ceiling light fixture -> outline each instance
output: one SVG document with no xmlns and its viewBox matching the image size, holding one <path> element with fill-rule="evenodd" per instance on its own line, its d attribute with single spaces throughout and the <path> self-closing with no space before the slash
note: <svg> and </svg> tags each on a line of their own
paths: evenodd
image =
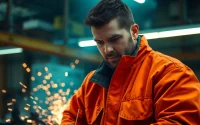
<svg viewBox="0 0 200 125">
<path fill-rule="evenodd" d="M 23 49 L 21 48 L 11 48 L 9 49 L 1 49 L 0 51 L 0 55 L 13 54 L 19 53 L 23 52 Z"/>
<path fill-rule="evenodd" d="M 81 41 L 77 44 L 81 47 L 87 47 L 92 46 L 96 46 L 96 42 L 93 40 L 84 40 L 86 41 Z"/>
<path fill-rule="evenodd" d="M 145 3 L 145 0 L 133 0 L 141 4 Z"/>
</svg>

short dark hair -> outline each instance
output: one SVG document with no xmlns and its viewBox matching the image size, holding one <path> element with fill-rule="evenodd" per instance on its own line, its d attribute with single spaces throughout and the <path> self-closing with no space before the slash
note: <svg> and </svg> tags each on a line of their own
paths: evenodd
<svg viewBox="0 0 200 125">
<path fill-rule="evenodd" d="M 118 21 L 120 27 L 123 28 L 127 28 L 129 29 L 131 25 L 135 23 L 131 9 L 124 3 L 120 0 L 101 0 L 96 6 L 92 8 L 88 14 L 87 18 L 85 20 L 85 24 L 91 27 L 92 26 L 96 27 L 100 27 L 110 22 L 111 20 L 116 18 Z"/>
</svg>

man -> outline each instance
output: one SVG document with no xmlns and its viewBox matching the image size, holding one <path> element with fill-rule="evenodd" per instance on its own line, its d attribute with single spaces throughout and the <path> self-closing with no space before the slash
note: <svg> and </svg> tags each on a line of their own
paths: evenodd
<svg viewBox="0 0 200 125">
<path fill-rule="evenodd" d="M 90 11 L 85 21 L 85 22 L 90 28 L 99 50 L 104 59 L 104 60 L 98 69 L 89 73 L 84 80 L 82 85 L 74 96 L 72 97 L 69 105 L 63 113 L 63 116 L 61 125 L 88 125 L 86 124 L 95 125 L 172 125 L 200 125 L 200 85 L 198 80 L 191 69 L 176 59 L 173 58 L 152 50 L 144 36 L 138 35 L 139 29 L 138 25 L 134 21 L 131 10 L 121 0 L 102 0 Z"/>
</svg>

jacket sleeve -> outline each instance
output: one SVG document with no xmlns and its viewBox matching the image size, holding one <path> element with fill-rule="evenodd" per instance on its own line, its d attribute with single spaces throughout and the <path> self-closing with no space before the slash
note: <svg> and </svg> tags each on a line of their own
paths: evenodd
<svg viewBox="0 0 200 125">
<path fill-rule="evenodd" d="M 79 88 L 79 89 L 76 94 L 72 96 L 72 97 L 69 101 L 69 103 L 63 113 L 62 122 L 61 120 L 61 125 L 75 125 L 75 122 L 77 125 L 85 124 L 84 111 L 84 106 L 83 101 L 84 101 L 82 93 L 82 88 Z M 77 124 L 76 122 L 76 118 L 77 120 Z"/>
<path fill-rule="evenodd" d="M 76 125 L 82 125 L 87 124 L 86 119 L 86 118 L 84 100 L 85 102 L 84 97 L 85 83 L 86 85 L 88 81 L 89 82 L 90 77 L 92 76 L 92 72 L 88 74 L 84 80 L 81 87 L 80 87 L 76 93 L 76 94 L 73 95 L 69 102 L 69 103 L 63 113 L 63 115 L 62 120 L 60 125 L 75 125 L 76 122 Z"/>
<path fill-rule="evenodd" d="M 170 124 L 177 125 L 187 124 L 190 125 L 199 125 L 200 123 L 200 84 L 198 80 L 192 70 L 186 66 L 182 66 L 184 67 L 174 67 L 167 71 L 166 73 L 159 77 L 160 78 L 156 84 L 154 88 L 154 103 L 155 113 L 156 123 L 150 125 L 172 125 Z"/>
</svg>

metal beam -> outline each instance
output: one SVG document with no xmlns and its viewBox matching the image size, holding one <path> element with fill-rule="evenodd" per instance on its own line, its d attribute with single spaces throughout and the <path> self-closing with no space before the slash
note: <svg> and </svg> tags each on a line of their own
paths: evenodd
<svg viewBox="0 0 200 125">
<path fill-rule="evenodd" d="M 30 50 L 36 51 L 43 52 L 60 56 L 66 57 L 77 58 L 83 60 L 92 62 L 96 63 L 100 63 L 102 61 L 102 57 L 100 55 L 96 54 L 89 53 L 76 49 L 68 48 L 64 46 L 60 45 L 55 45 L 47 41 L 40 40 L 34 39 L 27 37 L 9 33 L 3 32 L 0 31 L 0 43 L 2 43 L 6 45 L 9 45 L 21 47 L 25 49 Z M 200 59 L 200 53 L 194 52 L 190 52 L 192 53 L 173 54 L 170 54 L 170 56 L 172 56 L 176 58 L 181 60 L 190 59 Z"/>
<path fill-rule="evenodd" d="M 62 45 L 57 45 L 50 43 L 51 42 L 35 39 L 34 39 L 24 36 L 20 35 L 12 34 L 5 32 L 1 32 L 0 30 L 0 43 L 2 43 L 6 45 L 17 46 L 25 49 L 30 50 L 36 51 L 43 52 L 60 56 L 66 57 L 77 58 L 82 60 L 89 61 L 94 63 L 98 63 L 102 61 L 102 57 L 101 56 L 97 54 L 87 53 L 87 52 L 76 49 L 68 48 Z"/>
<path fill-rule="evenodd" d="M 6 71 L 7 67 L 7 63 L 8 65 L 7 61 L 7 57 L 5 56 L 0 56 L 0 119 L 3 118 L 4 114 L 5 116 L 6 110 L 5 103 L 6 105 L 4 98 L 5 100 L 6 95 L 5 97 L 6 94 L 2 92 L 4 91 L 1 90 L 6 90 L 7 88 L 7 83 L 6 85 L 7 81 L 7 69 Z"/>
</svg>

